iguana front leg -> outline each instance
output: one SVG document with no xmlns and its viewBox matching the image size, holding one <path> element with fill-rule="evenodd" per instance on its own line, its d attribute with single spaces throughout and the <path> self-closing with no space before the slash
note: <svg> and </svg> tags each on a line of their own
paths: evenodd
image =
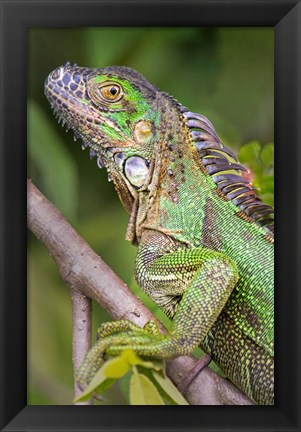
<svg viewBox="0 0 301 432">
<path fill-rule="evenodd" d="M 189 248 L 185 247 L 172 250 L 168 244 L 169 240 L 162 234 L 155 231 L 147 231 L 139 246 L 136 263 L 136 276 L 141 286 L 162 308 L 166 313 L 173 317 L 170 332 L 164 335 L 159 333 L 155 325 L 151 322 L 142 329 L 127 321 L 119 321 L 102 326 L 101 338 L 88 354 L 78 373 L 78 380 L 82 383 L 89 382 L 103 361 L 104 354 L 115 356 L 120 354 L 124 349 L 133 349 L 138 355 L 160 358 L 170 358 L 190 353 L 194 348 L 198 346 L 221 312 L 238 279 L 238 273 L 235 263 L 225 255 L 203 247 Z"/>
</svg>

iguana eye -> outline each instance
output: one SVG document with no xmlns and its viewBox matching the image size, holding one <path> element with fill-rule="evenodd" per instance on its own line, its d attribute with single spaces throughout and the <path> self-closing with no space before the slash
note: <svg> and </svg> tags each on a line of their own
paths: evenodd
<svg viewBox="0 0 301 432">
<path fill-rule="evenodd" d="M 123 93 L 121 88 L 120 85 L 116 84 L 104 84 L 99 88 L 99 92 L 102 98 L 109 102 L 114 102 L 118 101 L 123 97 Z"/>
<path fill-rule="evenodd" d="M 88 80 L 87 86 L 87 90 L 89 95 L 94 103 L 98 105 L 100 108 L 104 107 L 108 107 L 108 105 L 112 105 L 120 101 L 124 96 L 124 91 L 122 87 L 119 83 L 110 80 L 106 81 L 100 82 L 93 77 Z"/>
</svg>

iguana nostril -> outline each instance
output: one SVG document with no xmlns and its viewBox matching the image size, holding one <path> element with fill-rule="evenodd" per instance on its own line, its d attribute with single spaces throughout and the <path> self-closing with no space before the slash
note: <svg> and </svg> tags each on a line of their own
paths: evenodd
<svg viewBox="0 0 301 432">
<path fill-rule="evenodd" d="M 61 76 L 60 75 L 61 68 L 57 68 L 59 69 L 54 70 L 51 75 L 51 78 L 53 79 L 57 79 Z"/>
</svg>

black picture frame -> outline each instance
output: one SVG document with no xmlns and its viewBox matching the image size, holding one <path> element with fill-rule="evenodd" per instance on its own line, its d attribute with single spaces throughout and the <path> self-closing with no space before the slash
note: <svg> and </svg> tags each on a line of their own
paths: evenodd
<svg viewBox="0 0 301 432">
<path fill-rule="evenodd" d="M 94 430 L 109 431 L 142 430 L 152 431 L 201 430 L 219 431 L 234 430 L 257 430 L 300 431 L 300 234 L 300 16 L 300 0 L 263 0 L 151 1 L 58 1 L 1 0 L 1 7 L 1 250 L 1 407 L 0 418 L 2 431 L 61 430 L 87 431 Z M 27 393 L 26 270 L 26 78 L 28 29 L 36 27 L 83 27 L 87 26 L 273 26 L 275 31 L 275 69 L 276 223 L 276 401 L 274 406 L 221 407 L 217 406 L 162 407 L 96 406 L 26 406 Z"/>
</svg>

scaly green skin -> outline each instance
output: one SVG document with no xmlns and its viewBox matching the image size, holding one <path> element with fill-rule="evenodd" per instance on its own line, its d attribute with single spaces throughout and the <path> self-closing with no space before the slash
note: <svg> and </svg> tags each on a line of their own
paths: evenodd
<svg viewBox="0 0 301 432">
<path fill-rule="evenodd" d="M 131 348 L 141 355 L 168 358 L 189 353 L 199 344 L 215 360 L 230 380 L 258 404 L 273 404 L 274 397 L 273 348 L 274 315 L 273 272 L 273 248 L 272 223 L 268 216 L 273 211 L 260 201 L 248 180 L 241 173 L 246 169 L 239 165 L 231 151 L 222 145 L 209 121 L 202 116 L 190 112 L 167 94 L 160 91 L 131 69 L 122 67 L 112 67 L 101 69 L 88 69 L 66 64 L 51 73 L 45 82 L 45 92 L 55 113 L 90 149 L 90 155 L 97 156 L 99 167 L 105 166 L 123 204 L 130 214 L 126 238 L 138 246 L 135 270 L 138 283 L 172 319 L 172 326 L 168 335 L 161 335 L 152 321 L 143 330 L 127 321 L 104 324 L 100 330 L 100 339 L 88 354 L 78 373 L 79 383 L 89 382 L 104 360 L 104 354 L 117 355 L 125 349 Z"/>
</svg>

